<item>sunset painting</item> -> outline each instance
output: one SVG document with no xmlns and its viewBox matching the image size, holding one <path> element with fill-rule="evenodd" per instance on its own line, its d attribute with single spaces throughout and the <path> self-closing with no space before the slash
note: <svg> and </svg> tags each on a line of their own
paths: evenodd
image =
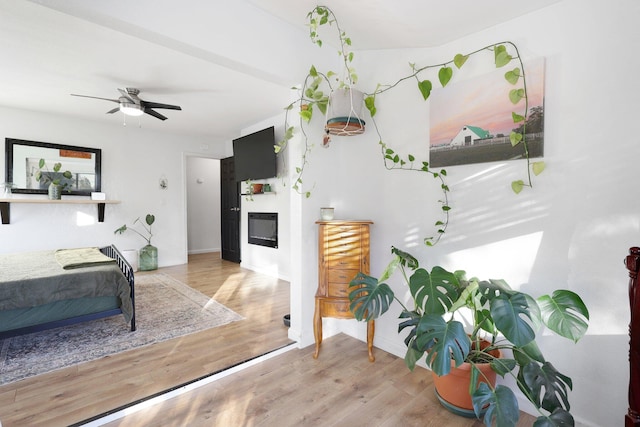
<svg viewBox="0 0 640 427">
<path fill-rule="evenodd" d="M 514 105 L 509 99 L 509 90 L 523 87 L 521 78 L 515 86 L 505 80 L 504 74 L 516 67 L 513 63 L 476 78 L 462 81 L 455 81 L 455 72 L 453 81 L 444 88 L 440 87 L 433 90 L 430 96 L 430 166 L 436 167 L 509 160 L 524 158 L 522 143 L 513 148 L 508 137 L 512 131 L 522 132 L 522 123 L 513 123 L 512 112 L 524 115 L 525 99 Z M 529 110 L 526 125 L 526 138 L 530 158 L 543 157 L 544 137 L 544 58 L 525 62 L 524 66 L 528 92 Z"/>
</svg>

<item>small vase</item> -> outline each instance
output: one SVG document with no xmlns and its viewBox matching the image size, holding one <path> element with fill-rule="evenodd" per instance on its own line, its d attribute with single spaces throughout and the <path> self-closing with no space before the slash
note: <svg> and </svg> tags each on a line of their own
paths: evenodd
<svg viewBox="0 0 640 427">
<path fill-rule="evenodd" d="M 149 244 L 140 249 L 139 254 L 139 270 L 144 271 L 156 270 L 158 267 L 157 248 Z"/>
<path fill-rule="evenodd" d="M 51 200 L 61 200 L 62 190 L 62 186 L 51 183 L 48 188 L 48 198 Z"/>
</svg>

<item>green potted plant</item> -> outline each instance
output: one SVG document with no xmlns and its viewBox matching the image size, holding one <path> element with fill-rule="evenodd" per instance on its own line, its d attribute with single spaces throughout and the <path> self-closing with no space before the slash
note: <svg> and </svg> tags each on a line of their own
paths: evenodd
<svg viewBox="0 0 640 427">
<path fill-rule="evenodd" d="M 55 163 L 53 167 L 53 174 L 47 167 L 45 159 L 41 158 L 39 161 L 39 168 L 35 176 L 36 180 L 42 183 L 49 183 L 48 190 L 48 199 L 57 200 L 61 199 L 61 192 L 69 185 L 69 181 L 63 181 L 63 178 L 70 180 L 73 176 L 69 170 L 64 171 L 59 176 L 62 165 L 60 162 Z"/>
<path fill-rule="evenodd" d="M 132 224 L 140 223 L 143 229 L 144 234 L 136 229 L 128 226 L 125 224 L 114 231 L 114 234 L 121 234 L 128 230 L 133 231 L 144 239 L 148 244 L 139 250 L 139 270 L 144 271 L 156 270 L 158 267 L 158 257 L 157 248 L 151 244 L 151 238 L 153 237 L 152 230 L 152 225 L 155 221 L 155 216 L 151 214 L 147 214 L 143 223 L 139 216 Z"/>
<path fill-rule="evenodd" d="M 568 390 L 573 388 L 571 379 L 557 371 L 543 355 L 536 343 L 536 331 L 542 324 L 560 336 L 577 341 L 585 334 L 588 324 L 589 312 L 580 297 L 569 290 L 559 290 L 536 299 L 523 292 L 511 289 L 504 280 L 482 281 L 476 278 L 467 280 L 464 271 L 450 272 L 437 265 L 429 271 L 420 267 L 416 257 L 392 247 L 393 258 L 379 279 L 359 272 L 350 284 L 350 306 L 357 320 L 376 319 L 386 312 L 394 299 L 402 305 L 399 332 L 407 330 L 405 363 L 412 371 L 418 360 L 425 356 L 425 363 L 433 372 L 435 377 L 450 377 L 454 369 L 467 362 L 470 379 L 461 392 L 470 395 L 472 404 L 471 415 L 482 418 L 487 426 L 496 425 L 500 427 L 515 426 L 519 417 L 519 409 L 514 392 L 507 385 L 494 385 L 480 369 L 486 363 L 492 372 L 504 377 L 510 375 L 526 398 L 536 407 L 540 414 L 534 426 L 571 426 L 575 424 L 569 411 Z M 399 268 L 412 297 L 414 307 L 407 307 L 384 282 Z M 444 406 L 460 414 L 468 415 L 463 408 L 458 408 L 443 397 L 436 382 L 436 393 Z M 465 314 L 469 316 L 466 329 L 460 317 Z"/>
</svg>

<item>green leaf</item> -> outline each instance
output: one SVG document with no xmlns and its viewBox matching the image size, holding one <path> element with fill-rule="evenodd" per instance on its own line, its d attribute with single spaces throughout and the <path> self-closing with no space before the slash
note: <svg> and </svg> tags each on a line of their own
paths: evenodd
<svg viewBox="0 0 640 427">
<path fill-rule="evenodd" d="M 151 214 L 147 214 L 145 218 L 145 222 L 150 226 L 154 223 L 155 219 L 155 216 Z"/>
<path fill-rule="evenodd" d="M 584 336 L 588 327 L 589 313 L 587 308 L 581 298 L 576 294 L 567 290 L 555 290 L 551 296 L 547 295 L 541 296 L 538 300 L 541 309 L 543 321 L 547 327 L 561 336 L 572 340 L 576 342 Z"/>
<path fill-rule="evenodd" d="M 543 415 L 537 418 L 532 427 L 547 427 L 570 426 L 574 426 L 575 422 L 571 414 L 567 411 L 561 408 L 557 408 L 548 416 Z"/>
<path fill-rule="evenodd" d="M 61 163 L 57 162 L 59 163 L 55 163 L 53 167 L 53 171 L 55 172 L 59 172 L 62 166 Z"/>
<path fill-rule="evenodd" d="M 438 73 L 439 80 L 443 88 L 444 88 L 451 79 L 453 74 L 453 71 L 451 67 L 441 67 Z"/>
<path fill-rule="evenodd" d="M 415 158 L 413 155 L 409 154 L 408 156 L 408 160 L 411 162 L 412 162 L 416 159 Z"/>
<path fill-rule="evenodd" d="M 315 66 L 312 65 L 309 71 L 309 75 L 313 77 L 318 77 L 318 73 L 315 67 Z"/>
<path fill-rule="evenodd" d="M 460 69 L 468 59 L 468 55 L 457 54 L 454 58 L 454 63 L 457 68 Z"/>
<path fill-rule="evenodd" d="M 370 113 L 372 117 L 374 116 L 376 112 L 375 101 L 375 97 L 373 96 L 369 96 L 365 98 L 364 102 L 366 107 Z"/>
<path fill-rule="evenodd" d="M 432 90 L 432 83 L 428 80 L 423 80 L 425 81 L 420 81 L 418 84 L 419 89 L 422 95 L 424 100 L 426 100 L 429 98 L 431 90 Z"/>
<path fill-rule="evenodd" d="M 514 112 L 512 112 L 512 118 L 514 123 L 516 123 L 523 122 L 525 119 L 525 117 Z"/>
<path fill-rule="evenodd" d="M 310 107 L 309 109 L 300 111 L 299 113 L 302 119 L 306 121 L 306 122 L 310 122 L 310 121 L 312 117 L 312 110 Z"/>
<path fill-rule="evenodd" d="M 538 176 L 539 174 L 543 172 L 546 167 L 546 165 L 544 161 L 537 161 L 539 162 L 535 162 L 532 164 L 532 168 L 534 175 Z"/>
<path fill-rule="evenodd" d="M 522 141 L 523 135 L 520 133 L 519 133 L 512 131 L 510 134 L 510 140 L 512 147 L 516 146 L 518 144 Z"/>
<path fill-rule="evenodd" d="M 514 89 L 509 92 L 509 97 L 510 101 L 514 104 L 516 104 L 525 96 L 525 92 L 523 88 L 519 88 L 521 89 Z"/>
<path fill-rule="evenodd" d="M 386 312 L 394 298 L 394 294 L 390 287 L 384 283 L 379 283 L 377 279 L 361 272 L 360 271 L 350 283 L 349 288 L 350 309 L 354 314 L 355 318 L 360 321 L 364 320 L 369 321 L 377 318 Z"/>
<path fill-rule="evenodd" d="M 459 297 L 460 289 L 457 277 L 453 273 L 449 272 L 441 267 L 437 266 L 432 269 L 431 273 L 422 268 L 417 269 L 412 275 L 409 280 L 409 288 L 417 307 L 421 308 L 425 313 L 441 315 L 447 312 Z"/>
<path fill-rule="evenodd" d="M 520 366 L 524 366 L 533 361 L 537 361 L 543 363 L 546 361 L 535 340 L 524 346 L 520 347 L 514 352 L 514 356 Z"/>
<path fill-rule="evenodd" d="M 499 68 L 506 65 L 511 61 L 512 57 L 506 50 L 506 47 L 503 45 L 499 45 L 495 47 L 494 56 L 495 54 L 495 64 L 497 68 Z"/>
<path fill-rule="evenodd" d="M 378 282 L 383 282 L 389 279 L 389 278 L 397 268 L 400 264 L 401 259 L 399 256 L 395 255 L 392 260 L 387 266 L 378 280 Z"/>
<path fill-rule="evenodd" d="M 454 319 L 446 323 L 440 315 L 430 314 L 421 317 L 416 329 L 416 334 L 415 345 L 418 350 L 427 351 L 426 360 L 427 365 L 439 376 L 446 375 L 451 371 L 451 359 L 455 359 L 455 366 L 462 364 L 469 353 L 471 344 L 462 324 Z"/>
<path fill-rule="evenodd" d="M 319 110 L 322 114 L 326 114 L 328 105 L 328 97 L 324 97 L 316 103 L 317 106 Z"/>
<path fill-rule="evenodd" d="M 515 359 L 497 358 L 491 361 L 490 364 L 491 369 L 503 378 L 517 366 L 517 363 Z"/>
<path fill-rule="evenodd" d="M 480 418 L 485 407 L 489 405 L 486 409 L 483 421 L 486 426 L 515 427 L 519 417 L 519 410 L 516 397 L 512 390 L 506 386 L 502 385 L 498 385 L 494 392 L 486 383 L 482 382 L 472 396 L 472 402 L 476 416 Z"/>
<path fill-rule="evenodd" d="M 406 353 L 404 358 L 406 366 L 412 371 L 413 371 L 417 362 L 422 356 L 424 352 L 418 350 L 410 346 L 409 346 Z"/>
<path fill-rule="evenodd" d="M 572 389 L 572 382 L 570 378 L 560 373 L 548 362 L 541 365 L 535 362 L 531 362 L 522 368 L 518 376 L 523 388 L 531 397 L 533 404 L 550 412 L 554 412 L 557 408 L 570 409 L 568 398 L 568 389 Z"/>
<path fill-rule="evenodd" d="M 505 78 L 510 84 L 515 85 L 518 81 L 520 77 L 520 69 L 518 68 L 514 68 L 514 69 L 505 73 Z"/>
<path fill-rule="evenodd" d="M 410 254 L 406 252 L 400 250 L 392 246 L 391 250 L 393 254 L 397 256 L 400 260 L 400 264 L 409 268 L 413 270 L 417 269 L 419 267 L 419 263 L 417 259 Z"/>
<path fill-rule="evenodd" d="M 124 233 L 127 229 L 127 228 L 126 224 L 122 226 L 114 231 L 114 234 L 120 234 Z"/>
<path fill-rule="evenodd" d="M 496 328 L 511 342 L 517 346 L 523 346 L 532 341 L 535 337 L 535 333 L 529 324 L 525 319 L 530 319 L 529 308 L 525 295 L 521 293 L 510 294 L 503 293 L 490 301 L 490 311 L 495 323 Z"/>
</svg>

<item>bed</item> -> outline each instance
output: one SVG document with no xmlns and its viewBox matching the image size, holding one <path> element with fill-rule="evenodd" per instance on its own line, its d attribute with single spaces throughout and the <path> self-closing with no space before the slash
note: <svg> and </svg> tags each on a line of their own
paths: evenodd
<svg viewBox="0 0 640 427">
<path fill-rule="evenodd" d="M 631 316 L 629 325 L 630 345 L 629 361 L 630 363 L 630 374 L 628 394 L 628 411 L 625 417 L 625 427 L 636 427 L 640 426 L 640 285 L 638 282 L 638 273 L 640 269 L 640 247 L 631 247 L 628 255 L 625 260 L 625 264 L 629 272 L 629 289 L 630 311 Z"/>
<path fill-rule="evenodd" d="M 53 251 L 42 251 L 19 254 L 0 255 L 0 339 L 112 316 L 122 314 L 131 331 L 136 331 L 135 315 L 134 271 L 114 245 L 100 248 L 83 248 Z"/>
</svg>

